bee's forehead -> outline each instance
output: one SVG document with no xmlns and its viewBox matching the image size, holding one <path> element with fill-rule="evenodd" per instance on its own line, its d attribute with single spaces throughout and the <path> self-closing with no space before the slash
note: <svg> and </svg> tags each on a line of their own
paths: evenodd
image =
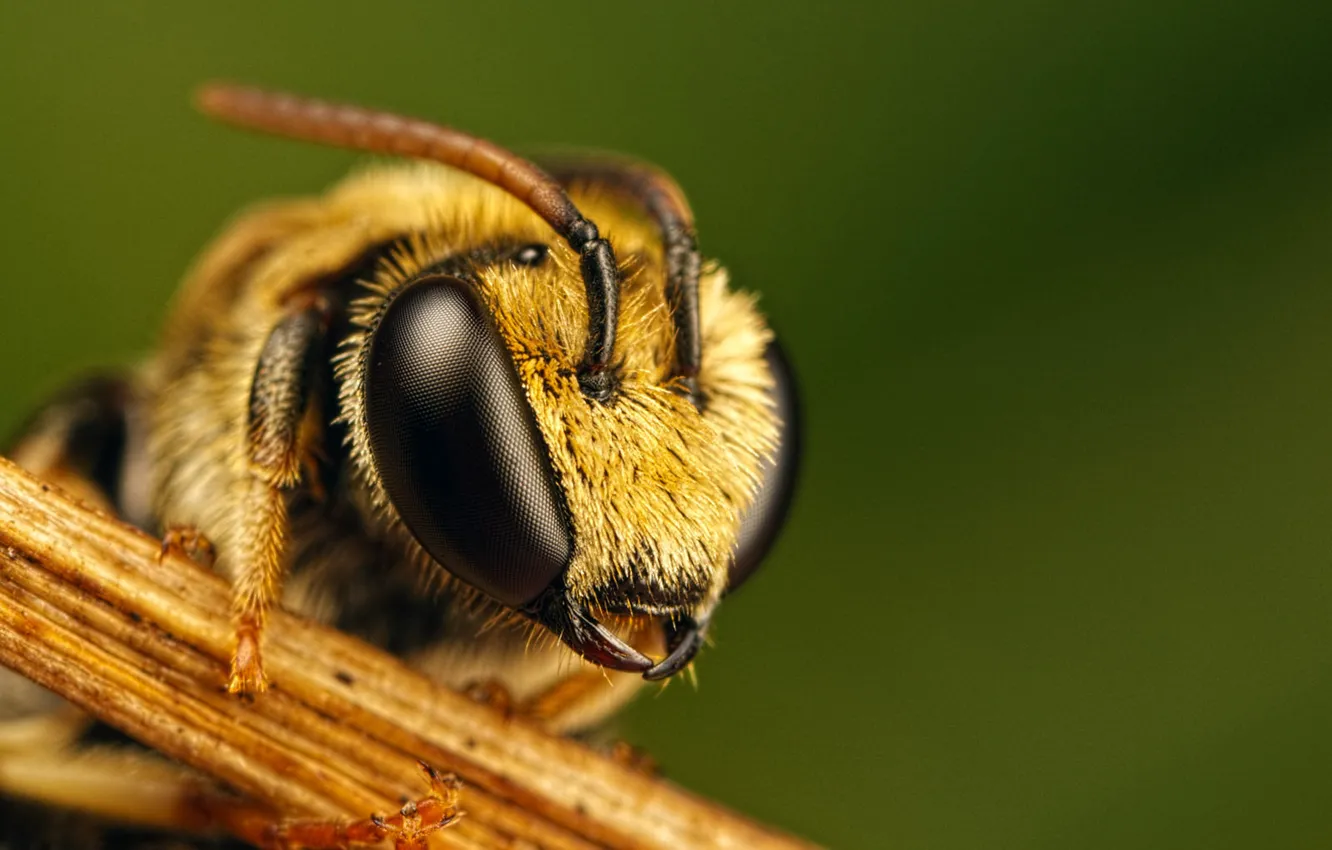
<svg viewBox="0 0 1332 850">
<path fill-rule="evenodd" d="M 576 256 L 561 245 L 552 245 L 546 260 L 536 267 L 521 267 L 511 263 L 495 263 L 476 270 L 482 296 L 494 315 L 498 329 L 521 367 L 524 358 L 548 360 L 572 369 L 583 359 L 587 342 L 588 310 L 586 288 L 580 275 Z M 631 255 L 623 268 L 619 294 L 620 316 L 616 346 L 617 368 L 627 380 L 632 375 L 639 383 L 656 384 L 667 379 L 673 342 L 673 326 L 659 270 L 648 267 Z"/>
</svg>

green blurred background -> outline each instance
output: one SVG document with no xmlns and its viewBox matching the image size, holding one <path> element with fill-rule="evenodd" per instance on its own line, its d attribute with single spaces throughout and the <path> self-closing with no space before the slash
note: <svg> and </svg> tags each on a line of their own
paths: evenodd
<svg viewBox="0 0 1332 850">
<path fill-rule="evenodd" d="M 636 704 L 627 731 L 684 784 L 835 848 L 1326 847 L 1332 839 L 1332 393 L 1332 8 L 1328 4 L 1160 0 L 1089 4 L 900 1 L 862 8 L 764 3 L 559 4 L 344 2 L 47 5 L 4 0 L 0 14 L 0 252 L 4 266 L 0 426 L 9 427 L 47 392 L 88 366 L 128 362 L 152 344 L 179 274 L 226 218 L 252 199 L 318 191 L 352 165 L 353 156 L 234 133 L 194 116 L 187 93 L 201 79 L 228 77 L 438 117 L 510 145 L 571 144 L 624 150 L 662 163 L 692 194 L 706 251 L 728 262 L 739 284 L 760 290 L 803 375 L 809 436 L 804 484 L 792 525 L 763 575 L 726 605 L 697 690 L 678 685 Z"/>
</svg>

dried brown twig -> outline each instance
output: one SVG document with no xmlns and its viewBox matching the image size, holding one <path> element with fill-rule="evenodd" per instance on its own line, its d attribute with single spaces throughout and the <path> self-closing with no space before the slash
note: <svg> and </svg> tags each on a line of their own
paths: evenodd
<svg viewBox="0 0 1332 850">
<path fill-rule="evenodd" d="M 232 642 L 227 588 L 221 579 L 178 557 L 158 561 L 159 542 L 113 518 L 93 511 L 0 458 L 0 662 L 34 679 L 109 724 L 250 797 L 290 816 L 362 818 L 422 792 L 417 760 L 462 777 L 465 818 L 434 836 L 436 846 L 478 848 L 796 848 L 809 847 L 687 792 L 426 680 L 393 658 L 340 633 L 279 612 L 271 620 L 266 661 L 276 687 L 252 703 L 229 696 L 222 689 Z"/>
</svg>

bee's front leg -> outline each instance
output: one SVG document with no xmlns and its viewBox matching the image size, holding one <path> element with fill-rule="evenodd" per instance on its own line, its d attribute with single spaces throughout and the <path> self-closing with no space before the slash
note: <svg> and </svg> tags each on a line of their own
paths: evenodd
<svg viewBox="0 0 1332 850">
<path fill-rule="evenodd" d="M 327 307 L 317 303 L 294 309 L 270 331 L 256 367 L 250 393 L 246 454 L 249 474 L 243 499 L 241 526 L 230 550 L 223 555 L 231 561 L 234 585 L 233 609 L 236 625 L 236 643 L 227 690 L 240 694 L 254 694 L 267 689 L 260 644 L 267 611 L 278 598 L 288 532 L 286 494 L 300 482 L 302 467 L 310 452 L 314 429 L 306 423 L 315 370 L 312 361 L 327 328 Z"/>
</svg>

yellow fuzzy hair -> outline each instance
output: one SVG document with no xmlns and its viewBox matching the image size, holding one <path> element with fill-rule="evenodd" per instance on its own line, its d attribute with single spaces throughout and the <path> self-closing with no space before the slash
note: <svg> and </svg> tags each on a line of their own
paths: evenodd
<svg viewBox="0 0 1332 850">
<path fill-rule="evenodd" d="M 623 280 L 617 350 L 621 379 L 618 395 L 610 405 L 587 400 L 574 375 L 586 340 L 587 306 L 577 258 L 532 211 L 496 188 L 439 166 L 413 165 L 377 169 L 350 178 L 330 194 L 331 204 L 369 216 L 392 208 L 392 217 L 417 223 L 403 249 L 382 265 L 351 313 L 356 331 L 345 342 L 337 358 L 341 418 L 349 427 L 350 451 L 371 505 L 394 527 L 402 526 L 376 474 L 364 417 L 362 382 L 370 332 L 389 303 L 419 271 L 443 258 L 500 240 L 551 244 L 551 260 L 534 269 L 506 264 L 481 269 L 479 291 L 513 357 L 570 509 L 577 546 L 565 580 L 573 598 L 597 610 L 600 589 L 636 570 L 659 587 L 706 587 L 700 610 L 710 610 L 725 589 L 727 570 L 741 517 L 754 498 L 762 458 L 774 450 L 779 426 L 771 399 L 773 380 L 763 356 L 771 335 L 750 296 L 729 291 L 724 270 L 710 267 L 701 280 L 703 362 L 698 384 L 707 403 L 702 415 L 667 383 L 675 333 L 665 296 L 662 253 L 652 226 L 590 191 L 570 193 L 616 248 Z M 642 613 L 653 613 L 652 600 L 643 600 Z"/>
</svg>

